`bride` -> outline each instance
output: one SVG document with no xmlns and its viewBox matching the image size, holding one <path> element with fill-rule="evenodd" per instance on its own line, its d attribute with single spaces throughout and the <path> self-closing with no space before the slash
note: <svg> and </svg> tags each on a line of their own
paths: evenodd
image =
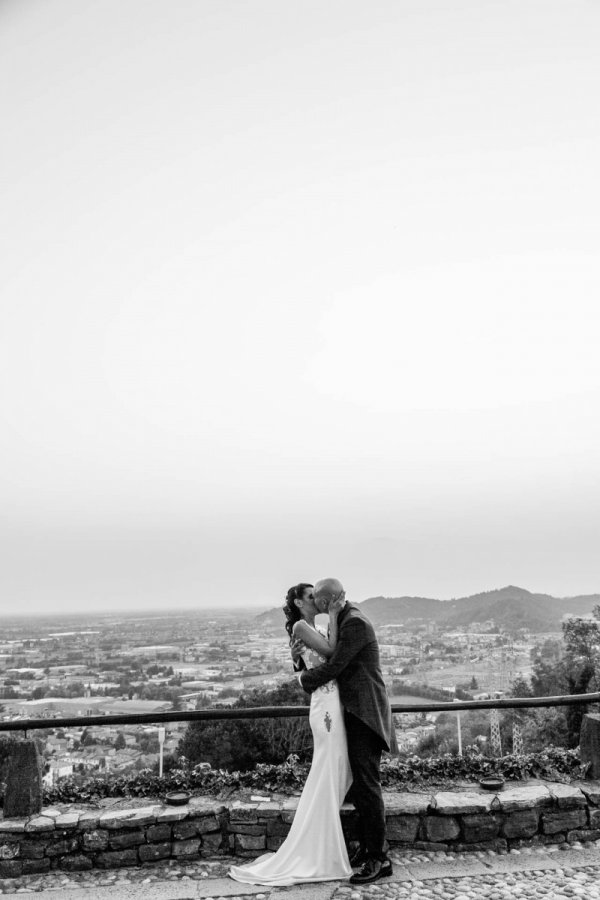
<svg viewBox="0 0 600 900">
<path fill-rule="evenodd" d="M 245 883 L 283 886 L 303 882 L 338 880 L 349 878 L 352 873 L 342 829 L 339 811 L 352 781 L 348 756 L 344 718 L 336 681 L 329 681 L 311 695 L 309 720 L 314 742 L 312 764 L 288 836 L 276 853 L 266 853 L 248 865 L 231 867 L 229 874 L 235 880 Z M 290 641 L 299 638 L 306 644 L 302 657 L 307 668 L 319 666 L 332 656 L 337 642 L 338 628 L 337 618 L 344 602 L 343 597 L 331 605 L 329 611 L 329 636 L 315 625 L 316 609 L 312 585 L 302 583 L 288 590 L 284 612 Z"/>
</svg>

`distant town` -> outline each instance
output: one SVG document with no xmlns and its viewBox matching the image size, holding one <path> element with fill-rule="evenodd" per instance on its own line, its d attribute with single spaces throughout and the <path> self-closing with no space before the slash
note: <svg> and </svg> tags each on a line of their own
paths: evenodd
<svg viewBox="0 0 600 900">
<path fill-rule="evenodd" d="M 281 609 L 260 613 L 250 610 L 190 611 L 138 614 L 109 614 L 3 619 L 0 646 L 0 717 L 4 720 L 165 712 L 171 710 L 190 710 L 231 705 L 249 688 L 274 688 L 292 678 L 290 655 Z M 510 629 L 491 618 L 456 628 L 414 616 L 401 623 L 383 623 L 373 616 L 380 643 L 382 666 L 392 703 L 421 704 L 428 693 L 444 692 L 450 699 L 462 690 L 474 698 L 503 697 L 517 678 L 529 678 L 533 658 L 542 649 L 559 654 L 560 633 L 536 632 L 524 627 Z M 43 745 L 46 782 L 52 783 L 72 774 L 119 773 L 157 767 L 160 751 L 157 725 L 128 725 L 116 727 L 85 727 L 36 731 Z M 436 715 L 396 715 L 396 731 L 400 748 L 408 750 L 435 728 Z M 176 756 L 187 723 L 169 723 L 163 736 L 163 756 Z"/>
</svg>

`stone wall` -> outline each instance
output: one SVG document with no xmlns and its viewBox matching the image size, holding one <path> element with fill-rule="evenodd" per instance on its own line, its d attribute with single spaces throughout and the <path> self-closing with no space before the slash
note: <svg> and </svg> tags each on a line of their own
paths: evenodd
<svg viewBox="0 0 600 900">
<path fill-rule="evenodd" d="M 48 809 L 29 819 L 0 819 L 0 876 L 9 877 L 58 869 L 69 871 L 127 866 L 168 858 L 193 859 L 218 853 L 252 857 L 281 846 L 292 821 L 299 798 L 290 798 L 281 802 L 232 802 L 224 804 L 205 798 L 194 798 L 185 808 L 152 804 L 135 809 L 105 810 Z M 387 832 L 390 845 L 426 849 L 497 849 L 519 847 L 526 843 L 560 843 L 600 839 L 600 781 L 575 785 L 537 783 L 507 788 L 496 795 L 480 791 L 420 793 L 385 793 Z M 349 805 L 341 810 L 344 829 L 348 842 L 356 839 L 354 812 Z"/>
</svg>

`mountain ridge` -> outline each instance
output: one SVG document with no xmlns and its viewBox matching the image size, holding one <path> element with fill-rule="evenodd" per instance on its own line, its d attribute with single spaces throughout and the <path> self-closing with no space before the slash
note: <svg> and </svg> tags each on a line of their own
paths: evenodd
<svg viewBox="0 0 600 900">
<path fill-rule="evenodd" d="M 559 631 L 561 620 L 565 614 L 580 615 L 590 615 L 595 605 L 600 604 L 600 594 L 589 594 L 561 597 L 543 593 L 534 593 L 515 585 L 508 585 L 501 588 L 449 600 L 412 596 L 388 597 L 381 595 L 368 598 L 356 604 L 371 620 L 375 625 L 418 623 L 434 623 L 450 628 L 471 625 L 477 622 L 486 622 L 493 619 L 496 625 L 506 628 L 524 628 L 539 632 Z M 256 619 L 266 624 L 279 624 L 283 617 L 280 607 L 261 614 Z"/>
</svg>

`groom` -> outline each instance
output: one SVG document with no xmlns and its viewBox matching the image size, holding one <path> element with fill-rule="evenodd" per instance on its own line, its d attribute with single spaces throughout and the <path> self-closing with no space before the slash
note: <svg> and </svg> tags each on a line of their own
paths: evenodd
<svg viewBox="0 0 600 900">
<path fill-rule="evenodd" d="M 382 751 L 390 749 L 392 723 L 391 710 L 380 666 L 378 645 L 373 626 L 357 607 L 346 602 L 338 615 L 338 640 L 334 653 L 326 663 L 318 667 L 303 670 L 298 677 L 303 689 L 310 694 L 333 678 L 337 680 L 341 703 L 344 707 L 349 759 L 353 777 L 350 796 L 358 814 L 360 841 L 360 847 L 350 860 L 353 867 L 361 866 L 349 881 L 354 884 L 367 884 L 392 874 L 392 865 L 383 848 L 385 840 L 385 813 L 380 780 L 380 764 Z M 345 598 L 344 588 L 337 579 L 328 578 L 317 582 L 314 589 L 314 603 L 319 613 L 327 613 L 330 603 L 338 598 Z M 293 646 L 294 657 L 300 648 Z"/>
</svg>

